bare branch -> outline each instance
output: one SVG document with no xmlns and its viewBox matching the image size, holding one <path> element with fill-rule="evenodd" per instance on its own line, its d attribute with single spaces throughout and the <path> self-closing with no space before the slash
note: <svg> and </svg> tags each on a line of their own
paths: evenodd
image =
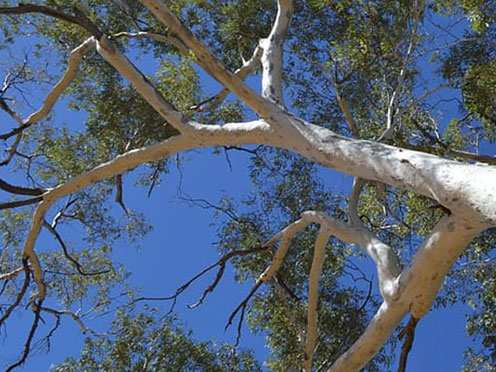
<svg viewBox="0 0 496 372">
<path fill-rule="evenodd" d="M 42 301 L 43 300 L 39 300 L 34 306 L 34 319 L 26 341 L 24 347 L 23 353 L 18 361 L 10 365 L 4 372 L 10 372 L 19 367 L 25 362 L 29 354 L 31 346 L 32 340 L 34 336 L 39 323 L 40 317 L 40 312 Z M 31 301 L 34 302 L 34 300 Z"/>
<path fill-rule="evenodd" d="M 159 91 L 136 66 L 123 55 L 119 51 L 111 42 L 109 38 L 102 37 L 97 44 L 97 50 L 99 54 L 127 79 L 129 80 L 147 102 L 169 123 L 180 132 L 185 132 L 189 129 L 189 125 L 184 115 L 175 109 L 172 104 L 167 101 Z"/>
<path fill-rule="evenodd" d="M 90 20 L 76 7 L 73 8 L 74 16 L 45 6 L 32 4 L 20 4 L 16 7 L 0 7 L 0 14 L 23 14 L 34 13 L 43 14 L 67 22 L 79 25 L 92 35 L 98 39 L 102 36 L 102 33 L 94 23 Z"/>
<path fill-rule="evenodd" d="M 50 225 L 47 221 L 43 221 L 43 225 L 56 239 L 60 245 L 67 260 L 71 262 L 80 274 L 86 276 L 92 276 L 104 274 L 110 272 L 110 270 L 105 270 L 93 272 L 86 272 L 78 261 L 69 254 L 67 247 L 62 238 L 53 225 Z"/>
<path fill-rule="evenodd" d="M 80 316 L 76 313 L 72 312 L 68 310 L 57 310 L 50 308 L 45 307 L 41 307 L 40 310 L 44 312 L 49 313 L 57 317 L 58 318 L 65 315 L 70 317 L 79 325 L 82 330 L 83 334 L 89 333 L 95 336 L 99 337 L 103 336 L 101 334 L 94 331 L 86 327 Z"/>
<path fill-rule="evenodd" d="M 309 220 L 320 224 L 328 229 L 332 235 L 345 242 L 361 246 L 363 250 L 367 252 L 374 261 L 376 265 L 378 273 L 380 290 L 383 297 L 386 302 L 393 302 L 398 298 L 399 294 L 398 278 L 400 273 L 399 269 L 398 258 L 390 247 L 381 241 L 373 234 L 360 224 L 359 226 L 350 226 L 337 219 L 331 217 L 321 212 L 308 211 L 302 213 L 302 216 Z"/>
<path fill-rule="evenodd" d="M 295 234 L 307 227 L 306 226 L 311 222 L 303 218 L 296 221 L 289 225 L 278 233 L 267 242 L 263 246 L 271 246 L 276 243 L 279 239 L 283 239 L 282 240 L 273 258 L 272 264 L 260 275 L 258 281 L 264 282 L 268 280 L 277 273 L 283 261 L 288 249 L 292 239 Z"/>
<path fill-rule="evenodd" d="M 0 328 L 2 325 L 8 318 L 14 309 L 19 305 L 27 290 L 30 282 L 30 273 L 29 266 L 27 260 L 23 260 L 23 266 L 22 270 L 24 271 L 25 275 L 24 281 L 22 286 L 20 290 L 18 292 L 15 300 L 14 303 L 9 306 L 0 319 Z M 10 278 L 5 278 L 8 279 Z"/>
<path fill-rule="evenodd" d="M 0 166 L 4 166 L 8 164 L 9 164 L 13 157 L 17 152 L 17 149 L 19 145 L 22 138 L 22 132 L 20 133 L 18 133 L 15 140 L 11 147 L 7 150 L 8 154 L 6 158 L 1 162 L 0 161 Z"/>
<path fill-rule="evenodd" d="M 20 267 L 10 272 L 3 274 L 0 275 L 0 280 L 9 280 L 15 277 L 25 270 L 24 269 L 23 267 Z"/>
<path fill-rule="evenodd" d="M 36 197 L 28 199 L 10 202 L 2 203 L 0 205 L 0 210 L 7 209 L 11 209 L 29 205 L 35 204 L 44 199 L 41 195 L 40 197 Z"/>
<path fill-rule="evenodd" d="M 404 338 L 404 342 L 402 346 L 401 354 L 399 363 L 398 372 L 406 372 L 407 359 L 410 351 L 411 351 L 414 339 L 415 331 L 416 325 L 417 327 L 418 320 L 412 316 L 409 321 L 405 327 L 398 336 L 398 339 L 401 340 Z"/>
<path fill-rule="evenodd" d="M 475 229 L 464 229 L 465 222 L 451 215 L 443 217 L 419 248 L 409 268 L 401 273 L 399 282 L 400 290 L 400 296 L 393 302 L 384 302 L 375 315 L 364 332 L 348 351 L 338 358 L 327 372 L 339 372 L 347 370 L 356 371 L 360 370 L 379 350 L 391 335 L 403 317 L 410 312 L 414 318 L 419 319 L 427 313 L 446 275 L 454 262 L 464 250 L 468 243 L 481 230 Z"/>
<path fill-rule="evenodd" d="M 1 189 L 8 192 L 13 194 L 37 196 L 42 194 L 47 191 L 46 190 L 38 188 L 28 188 L 17 186 L 12 185 L 1 179 L 0 180 L 0 189 Z"/>
<path fill-rule="evenodd" d="M 177 289 L 173 295 L 164 297 L 140 297 L 132 301 L 131 304 L 143 301 L 162 301 L 173 300 L 173 304 L 171 306 L 171 311 L 174 309 L 178 296 L 197 280 L 216 267 L 220 267 L 213 282 L 208 286 L 206 288 L 197 302 L 191 305 L 188 305 L 189 308 L 195 308 L 201 304 L 209 293 L 213 291 L 223 275 L 226 263 L 234 257 L 243 256 L 267 250 L 271 246 L 267 246 L 263 246 L 244 250 L 234 250 L 222 256 L 219 260 L 202 270 Z"/>
<path fill-rule="evenodd" d="M 40 108 L 25 119 L 21 120 L 19 126 L 7 133 L 0 135 L 0 140 L 5 140 L 13 136 L 17 136 L 11 148 L 8 150 L 9 154 L 7 158 L 0 163 L 0 167 L 9 163 L 14 155 L 21 140 L 23 131 L 32 125 L 44 118 L 52 109 L 59 98 L 77 74 L 80 62 L 83 56 L 89 52 L 95 46 L 95 42 L 93 38 L 89 38 L 71 52 L 68 63 L 67 69 L 62 77 L 48 94 Z"/>
<path fill-rule="evenodd" d="M 283 51 L 283 44 L 290 25 L 293 13 L 293 7 L 292 0 L 278 0 L 278 12 L 271 32 L 266 39 L 261 40 L 260 44 L 264 50 L 261 61 L 263 66 L 262 85 L 262 96 L 282 107 L 284 107 L 282 87 Z"/>
<path fill-rule="evenodd" d="M 238 312 L 240 312 L 240 316 L 238 321 L 237 330 L 237 336 L 236 341 L 234 347 L 238 346 L 241 336 L 242 323 L 243 323 L 245 312 L 248 305 L 249 301 L 263 283 L 261 280 L 257 280 L 246 297 L 242 301 L 231 314 L 225 327 L 225 331 L 229 328 Z"/>
</svg>

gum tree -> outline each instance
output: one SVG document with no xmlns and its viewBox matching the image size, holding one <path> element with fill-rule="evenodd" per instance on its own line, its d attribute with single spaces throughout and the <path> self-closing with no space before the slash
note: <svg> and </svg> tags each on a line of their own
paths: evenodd
<svg viewBox="0 0 496 372">
<path fill-rule="evenodd" d="M 254 212 L 238 214 L 231 203 L 213 207 L 229 216 L 221 229 L 220 260 L 209 268 L 219 268 L 219 273 L 200 301 L 215 288 L 228 261 L 233 260 L 240 279 L 255 278 L 253 290 L 229 318 L 247 312 L 253 328 L 267 331 L 275 357 L 268 365 L 272 370 L 341 371 L 377 370 L 388 359 L 383 347 L 405 316 L 410 319 L 402 332 L 405 340 L 400 359 L 400 370 L 404 370 L 416 323 L 430 310 L 444 282 L 448 280 L 438 304 L 468 299 L 481 305 L 468 325 L 482 336 L 486 350 L 469 358 L 467 368 L 491 370 L 494 359 L 494 295 L 493 228 L 496 224 L 495 159 L 482 153 L 494 140 L 496 118 L 495 5 L 484 1 L 291 1 L 219 1 L 197 0 L 83 1 L 74 8 L 71 1 L 54 0 L 20 4 L 4 1 L 0 8 L 5 52 L 29 40 L 34 45 L 21 63 L 6 59 L 0 106 L 11 125 L 0 134 L 5 146 L 0 187 L 9 196 L 3 204 L 2 294 L 8 301 L 2 305 L 1 325 L 6 322 L 23 303 L 35 314 L 20 360 L 6 369 L 10 371 L 25 361 L 42 314 L 72 317 L 86 332 L 91 332 L 78 312 L 65 310 L 91 297 L 96 312 L 112 305 L 111 289 L 123 282 L 124 270 L 112 260 L 111 245 L 126 234 L 133 240 L 150 230 L 141 214 L 128 210 L 124 201 L 125 175 L 141 170 L 138 180 L 151 191 L 168 169 L 168 160 L 189 150 L 207 148 L 252 153 L 251 176 L 262 203 L 249 202 Z M 342 290 L 337 277 L 344 274 L 350 256 L 360 254 L 349 246 L 356 245 L 375 263 L 381 305 L 360 306 L 352 289 Z M 324 167 L 355 177 L 347 198 L 337 199 L 317 177 Z M 86 112 L 77 130 L 63 128 L 51 114 L 53 106 L 64 97 L 70 109 Z M 86 248 L 69 249 L 57 227 L 71 223 L 84 226 Z M 25 87 L 46 94 L 40 108 L 30 112 L 29 100 L 22 101 Z M 42 229 L 51 234 L 61 249 L 40 251 L 37 241 Z M 222 87 L 211 97 L 202 93 L 203 74 L 211 75 Z M 154 59 L 158 72 L 146 75 L 135 63 L 141 54 Z M 24 169 L 25 180 L 9 181 L 9 171 Z M 336 313 L 358 325 L 348 333 Z M 260 92 L 244 81 L 251 74 L 261 83 Z M 109 211 L 113 201 L 122 206 L 122 219 Z M 449 287 L 458 277 L 468 281 L 463 288 Z M 279 215 L 276 225 L 263 221 L 271 214 Z M 41 64 L 49 56 L 58 61 L 55 65 Z M 462 255 L 467 265 L 454 264 Z M 365 319 L 373 306 L 375 315 Z"/>
</svg>

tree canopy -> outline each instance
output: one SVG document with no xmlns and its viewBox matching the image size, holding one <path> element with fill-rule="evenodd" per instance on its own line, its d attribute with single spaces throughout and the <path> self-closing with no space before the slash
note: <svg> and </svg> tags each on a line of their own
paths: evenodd
<svg viewBox="0 0 496 372">
<path fill-rule="evenodd" d="M 0 335 L 21 311 L 32 315 L 19 356 L 4 369 L 12 372 L 26 361 L 38 339 L 47 343 L 56 336 L 63 317 L 73 320 L 88 337 L 79 359 L 70 358 L 53 371 L 262 371 L 343 371 L 405 370 L 416 326 L 431 308 L 467 302 L 473 309 L 467 318 L 467 330 L 476 342 L 466 351 L 464 371 L 495 371 L 496 359 L 496 156 L 496 2 L 483 0 L 411 1 L 369 0 L 137 0 L 52 0 L 23 2 L 4 0 L 0 2 L 1 117 L 0 202 L 2 242 L 0 253 Z M 166 188 L 172 166 L 181 169 L 188 151 L 207 148 L 229 160 L 234 151 L 246 154 L 251 191 L 243 197 L 211 200 L 200 190 L 184 202 L 214 211 L 219 258 L 174 292 L 153 299 L 132 281 L 124 263 L 117 261 L 114 248 L 120 244 L 137 245 L 152 229 L 146 210 L 126 202 L 129 194 L 149 196 Z M 213 275 L 196 305 L 200 306 L 216 288 L 229 264 L 234 268 L 237 280 L 252 286 L 238 307 L 226 312 L 227 323 L 239 331 L 243 323 L 264 336 L 272 355 L 265 361 L 257 361 L 252 352 L 231 346 L 198 341 L 176 319 L 153 308 L 157 300 L 173 304 L 198 278 Z M 108 313 L 113 322 L 106 331 L 93 330 L 91 316 Z M 324 174 L 329 168 L 354 177 L 340 186 Z M 39 334 L 40 323 L 54 322 L 47 334 Z M 373 263 L 376 272 L 374 281 L 362 264 Z M 185 233 L 194 234 L 196 227 L 184 222 Z M 60 111 L 71 112 L 71 122 L 61 118 Z"/>
</svg>

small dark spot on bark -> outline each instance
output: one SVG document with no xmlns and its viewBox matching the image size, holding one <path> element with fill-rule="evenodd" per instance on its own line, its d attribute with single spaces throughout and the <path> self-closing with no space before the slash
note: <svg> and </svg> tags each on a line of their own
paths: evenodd
<svg viewBox="0 0 496 372">
<path fill-rule="evenodd" d="M 450 222 L 447 226 L 448 231 L 451 232 L 455 231 L 455 228 L 454 223 Z"/>
<path fill-rule="evenodd" d="M 456 198 L 456 197 L 452 199 L 453 202 L 457 202 L 459 199 L 460 198 Z"/>
</svg>

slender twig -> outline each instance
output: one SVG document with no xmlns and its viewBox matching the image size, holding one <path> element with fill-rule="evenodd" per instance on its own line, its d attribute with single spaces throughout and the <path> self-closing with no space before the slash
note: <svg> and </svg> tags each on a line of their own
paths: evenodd
<svg viewBox="0 0 496 372">
<path fill-rule="evenodd" d="M 95 336 L 101 337 L 101 334 L 94 331 L 86 327 L 81 318 L 78 314 L 67 310 L 57 310 L 50 308 L 45 307 L 41 307 L 40 310 L 44 312 L 49 313 L 53 315 L 58 318 L 65 315 L 70 317 L 79 325 L 82 330 L 83 334 L 89 333 Z"/>
<path fill-rule="evenodd" d="M 235 257 L 244 256 L 255 253 L 261 252 L 266 250 L 271 246 L 265 245 L 255 248 L 243 250 L 235 250 L 228 253 L 223 256 L 217 261 L 208 266 L 202 270 L 177 289 L 173 295 L 162 297 L 140 297 L 133 300 L 130 304 L 132 304 L 143 301 L 163 301 L 174 300 L 170 310 L 173 310 L 178 296 L 183 292 L 192 284 L 201 277 L 216 267 L 220 267 L 213 282 L 205 289 L 200 298 L 197 302 L 187 307 L 193 308 L 200 305 L 208 294 L 213 291 L 220 280 L 224 272 L 224 267 L 229 260 Z"/>
<path fill-rule="evenodd" d="M 248 294 L 235 309 L 229 317 L 225 327 L 225 331 L 229 328 L 238 312 L 240 312 L 240 317 L 238 321 L 237 332 L 237 336 L 235 344 L 236 347 L 239 343 L 241 336 L 242 323 L 244 319 L 245 311 L 250 299 L 256 292 L 263 282 L 258 279 L 253 286 Z"/>
<path fill-rule="evenodd" d="M 80 274 L 86 276 L 90 276 L 101 275 L 110 272 L 110 270 L 104 270 L 93 272 L 86 272 L 78 261 L 69 254 L 67 247 L 65 243 L 60 235 L 56 229 L 45 220 L 43 223 L 43 225 L 56 239 L 60 245 L 67 260 L 71 262 Z"/>
</svg>

